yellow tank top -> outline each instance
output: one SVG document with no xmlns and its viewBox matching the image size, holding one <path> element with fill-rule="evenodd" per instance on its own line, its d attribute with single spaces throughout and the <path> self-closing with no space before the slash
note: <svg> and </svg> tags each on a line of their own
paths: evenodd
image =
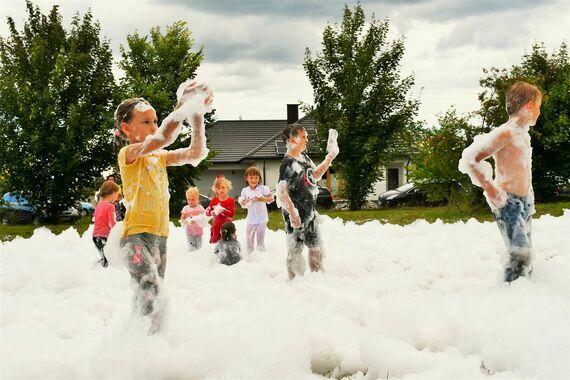
<svg viewBox="0 0 570 380">
<path fill-rule="evenodd" d="M 168 236 L 169 214 L 169 201 L 168 178 L 166 169 L 167 151 L 163 150 L 139 158 L 129 165 L 125 163 L 125 146 L 119 151 L 118 160 L 123 186 L 123 193 L 127 209 L 124 221 L 124 230 L 123 235 L 127 236 L 140 233 L 148 233 L 160 236 Z"/>
</svg>

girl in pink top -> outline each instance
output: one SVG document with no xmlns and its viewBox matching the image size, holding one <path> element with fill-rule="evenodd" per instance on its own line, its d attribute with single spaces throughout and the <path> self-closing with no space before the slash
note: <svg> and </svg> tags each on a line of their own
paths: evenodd
<svg viewBox="0 0 570 380">
<path fill-rule="evenodd" d="M 113 180 L 104 182 L 99 191 L 99 201 L 95 209 L 94 216 L 94 220 L 93 241 L 101 256 L 99 263 L 104 267 L 108 267 L 108 262 L 104 254 L 104 248 L 111 229 L 116 224 L 115 213 L 115 207 L 114 202 L 116 202 L 119 196 L 120 188 Z"/>
<path fill-rule="evenodd" d="M 190 251 L 194 251 L 200 249 L 202 245 L 203 225 L 207 222 L 207 218 L 204 214 L 205 210 L 199 203 L 199 190 L 195 187 L 191 187 L 187 190 L 186 195 L 188 205 L 184 206 L 181 212 L 181 224 L 186 227 L 186 233 Z"/>
</svg>

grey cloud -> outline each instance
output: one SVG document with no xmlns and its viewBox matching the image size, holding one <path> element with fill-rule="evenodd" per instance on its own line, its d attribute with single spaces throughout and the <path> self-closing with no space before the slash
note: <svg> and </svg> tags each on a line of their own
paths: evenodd
<svg viewBox="0 0 570 380">
<path fill-rule="evenodd" d="M 222 63 L 246 60 L 284 66 L 301 65 L 303 60 L 305 47 L 312 47 L 320 43 L 324 24 L 305 22 L 294 20 L 287 20 L 275 21 L 264 18 L 255 18 L 239 29 L 236 25 L 237 21 L 225 18 L 220 21 L 225 24 L 227 28 L 214 30 L 210 33 L 201 33 L 196 42 L 204 45 L 205 57 L 207 61 Z"/>
<path fill-rule="evenodd" d="M 438 0 L 428 3 L 418 4 L 418 6 L 409 8 L 408 16 L 419 19 L 425 19 L 432 22 L 442 22 L 474 16 L 478 16 L 496 14 L 511 10 L 518 10 L 520 11 L 544 6 L 566 0 L 543 0 L 539 1 L 535 0 L 471 0 L 467 1 L 447 0 Z"/>
<path fill-rule="evenodd" d="M 279 0 L 275 1 L 265 0 L 246 0 L 242 1 L 230 0 L 167 0 L 166 3 L 182 4 L 188 7 L 202 12 L 227 16 L 237 16 L 250 15 L 280 17 L 315 18 L 328 18 L 335 17 L 340 18 L 345 2 L 350 8 L 357 4 L 357 0 Z M 368 5 L 405 5 L 423 3 L 427 3 L 431 0 L 359 0 L 365 10 Z M 160 1 L 161 5 L 166 2 Z"/>
</svg>

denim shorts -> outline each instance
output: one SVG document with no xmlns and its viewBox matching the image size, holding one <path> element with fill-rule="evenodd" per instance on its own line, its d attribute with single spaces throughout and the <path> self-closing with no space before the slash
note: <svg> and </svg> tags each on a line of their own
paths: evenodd
<svg viewBox="0 0 570 380">
<path fill-rule="evenodd" d="M 534 205 L 529 196 L 523 196 L 507 193 L 507 202 L 505 206 L 495 211 L 494 211 L 497 223 L 509 252 L 514 253 L 521 251 L 530 251 L 532 244 L 532 225 L 531 227 L 532 216 L 535 212 Z"/>
</svg>

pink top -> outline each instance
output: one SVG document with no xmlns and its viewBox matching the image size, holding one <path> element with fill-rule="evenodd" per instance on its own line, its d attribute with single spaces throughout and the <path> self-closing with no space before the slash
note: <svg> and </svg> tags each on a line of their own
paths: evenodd
<svg viewBox="0 0 570 380">
<path fill-rule="evenodd" d="M 196 216 L 204 213 L 205 209 L 199 204 L 193 208 L 188 205 L 184 206 L 181 213 L 181 219 L 187 219 L 185 218 Z M 187 235 L 194 236 L 201 236 L 203 233 L 203 229 L 197 222 L 192 222 L 186 225 L 186 231 Z"/>
<path fill-rule="evenodd" d="M 104 200 L 100 200 L 95 208 L 94 217 L 94 225 L 93 236 L 104 237 L 108 237 L 111 229 L 116 223 L 115 214 L 115 208 L 114 204 Z"/>
</svg>

